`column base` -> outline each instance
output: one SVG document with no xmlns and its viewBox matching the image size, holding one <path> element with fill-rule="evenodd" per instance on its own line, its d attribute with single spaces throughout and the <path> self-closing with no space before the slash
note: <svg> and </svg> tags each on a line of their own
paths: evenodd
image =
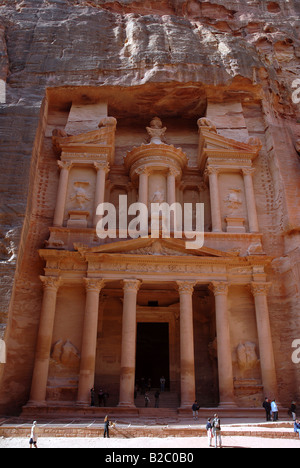
<svg viewBox="0 0 300 468">
<path fill-rule="evenodd" d="M 120 402 L 118 405 L 119 408 L 125 408 L 132 409 L 136 409 L 136 408 L 135 404 L 127 402 Z"/>
<path fill-rule="evenodd" d="M 220 402 L 218 406 L 218 408 L 223 409 L 234 409 L 238 408 L 237 404 L 234 402 Z"/>
<path fill-rule="evenodd" d="M 47 402 L 45 401 L 39 401 L 29 400 L 25 406 L 26 407 L 47 407 Z"/>
</svg>

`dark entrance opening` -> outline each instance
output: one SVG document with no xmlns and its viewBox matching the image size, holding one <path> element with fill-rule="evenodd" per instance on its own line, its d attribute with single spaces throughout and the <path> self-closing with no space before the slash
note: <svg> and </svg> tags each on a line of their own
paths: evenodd
<svg viewBox="0 0 300 468">
<path fill-rule="evenodd" d="M 147 383 L 150 377 L 152 388 L 160 388 L 160 379 L 163 375 L 166 380 L 166 388 L 169 388 L 169 323 L 138 323 L 137 328 L 136 366 L 136 381 L 140 384 L 142 379 L 144 379 L 147 386 Z"/>
</svg>

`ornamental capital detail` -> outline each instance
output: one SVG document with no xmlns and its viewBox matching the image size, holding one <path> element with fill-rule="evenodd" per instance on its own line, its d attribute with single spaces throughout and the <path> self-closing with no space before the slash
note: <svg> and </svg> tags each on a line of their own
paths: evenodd
<svg viewBox="0 0 300 468">
<path fill-rule="evenodd" d="M 223 281 L 215 281 L 211 283 L 209 287 L 210 291 L 216 296 L 221 295 L 227 295 L 228 293 L 229 285 L 227 282 Z"/>
<path fill-rule="evenodd" d="M 177 281 L 177 283 L 179 290 L 180 295 L 183 294 L 187 294 L 192 295 L 194 291 L 194 288 L 196 284 L 196 282 L 186 281 Z"/>
<path fill-rule="evenodd" d="M 125 279 L 124 281 L 123 279 L 123 286 L 124 292 L 130 292 L 128 291 L 134 292 L 138 292 L 142 283 L 138 280 Z"/>
<path fill-rule="evenodd" d="M 262 283 L 252 282 L 249 288 L 254 297 L 261 296 L 267 296 L 272 285 L 272 283 Z"/>
<path fill-rule="evenodd" d="M 43 285 L 44 290 L 51 290 L 49 289 L 56 291 L 58 290 L 62 282 L 61 277 L 45 276 L 40 276 L 40 279 Z"/>
<path fill-rule="evenodd" d="M 100 292 L 103 288 L 105 285 L 105 280 L 101 279 L 88 278 L 84 278 L 84 282 L 86 290 L 86 292 L 93 291 Z"/>
</svg>

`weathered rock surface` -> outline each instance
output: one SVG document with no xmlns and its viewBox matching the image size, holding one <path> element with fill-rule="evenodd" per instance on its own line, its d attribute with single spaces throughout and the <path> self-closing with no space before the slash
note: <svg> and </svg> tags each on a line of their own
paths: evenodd
<svg viewBox="0 0 300 468">
<path fill-rule="evenodd" d="M 180 100 L 185 103 L 180 112 L 196 119 L 204 114 L 208 99 L 225 102 L 243 101 L 243 127 L 253 137 L 259 136 L 264 144 L 255 181 L 256 193 L 259 199 L 259 217 L 263 226 L 266 253 L 277 257 L 270 272 L 274 285 L 274 293 L 270 300 L 276 356 L 285 372 L 280 381 L 281 390 L 287 398 L 295 399 L 299 392 L 290 389 L 300 372 L 291 364 L 289 347 L 293 339 L 299 338 L 300 293 L 299 289 L 300 165 L 295 145 L 300 136 L 300 107 L 292 102 L 293 82 L 300 74 L 300 3 L 296 0 L 234 0 L 230 1 L 164 0 L 0 0 L 0 78 L 7 83 L 6 105 L 0 105 L 1 169 L 0 236 L 0 339 L 4 336 L 7 324 L 16 326 L 9 357 L 16 364 L 5 371 L 5 382 L 10 382 L 2 396 L 2 407 L 17 411 L 27 401 L 33 363 L 34 346 L 37 329 L 38 313 L 32 314 L 32 302 L 39 310 L 42 293 L 38 278 L 42 267 L 36 252 L 47 238 L 53 210 L 50 205 L 42 214 L 32 211 L 37 190 L 34 183 L 41 149 L 49 151 L 49 142 L 43 140 L 48 122 L 44 120 L 47 105 L 46 90 L 51 89 L 52 104 L 57 99 L 68 108 L 76 92 L 83 99 L 81 87 L 85 86 L 87 103 L 101 95 L 101 87 L 110 86 L 111 116 L 118 109 L 120 119 L 142 110 L 148 114 L 162 112 L 173 118 L 174 104 Z M 40 201 L 44 203 L 48 187 L 48 168 L 40 180 Z M 28 303 L 28 295 L 35 284 L 38 292 Z M 18 294 L 18 305 L 12 307 L 14 294 Z M 55 166 L 44 158 L 51 171 L 55 173 Z M 63 112 L 60 108 L 60 120 L 64 122 Z M 283 358 L 280 342 L 286 351 Z M 9 398 L 14 392 L 14 402 Z"/>
</svg>

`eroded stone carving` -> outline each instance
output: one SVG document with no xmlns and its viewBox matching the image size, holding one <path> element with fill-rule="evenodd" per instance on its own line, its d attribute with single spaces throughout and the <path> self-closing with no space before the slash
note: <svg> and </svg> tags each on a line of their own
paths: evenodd
<svg viewBox="0 0 300 468">
<path fill-rule="evenodd" d="M 199 129 L 203 127 L 204 127 L 208 130 L 212 132 L 217 134 L 217 129 L 213 122 L 210 120 L 206 118 L 200 118 L 197 122 Z"/>
<path fill-rule="evenodd" d="M 237 355 L 239 368 L 243 371 L 245 371 L 250 370 L 255 368 L 259 362 L 258 355 L 257 357 L 256 351 L 256 347 L 255 343 L 250 342 L 246 342 L 244 343 L 240 343 L 237 348 Z"/>
<path fill-rule="evenodd" d="M 78 366 L 80 361 L 80 354 L 78 350 L 69 340 L 64 343 L 61 339 L 54 344 L 53 349 L 51 354 L 51 358 L 58 363 L 63 365 L 63 366 L 72 368 Z"/>
<path fill-rule="evenodd" d="M 87 190 L 90 185 L 90 183 L 88 182 L 82 181 L 78 181 L 74 183 L 74 192 L 71 194 L 70 199 L 73 202 L 81 209 L 85 208 L 87 201 L 88 203 L 91 199 L 92 198 L 88 195 Z"/>
</svg>

